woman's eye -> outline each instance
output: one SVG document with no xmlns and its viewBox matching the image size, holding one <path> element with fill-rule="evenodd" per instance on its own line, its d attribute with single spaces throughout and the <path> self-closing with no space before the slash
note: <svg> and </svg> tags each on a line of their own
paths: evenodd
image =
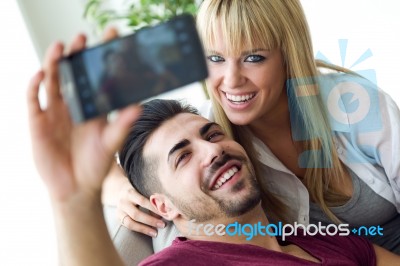
<svg viewBox="0 0 400 266">
<path fill-rule="evenodd" d="M 253 63 L 264 61 L 265 59 L 265 57 L 260 55 L 250 55 L 245 58 L 245 62 L 255 62 Z"/>
<path fill-rule="evenodd" d="M 212 56 L 208 56 L 207 59 L 212 62 L 221 62 L 225 60 L 220 56 L 214 55 L 210 55 Z"/>
</svg>

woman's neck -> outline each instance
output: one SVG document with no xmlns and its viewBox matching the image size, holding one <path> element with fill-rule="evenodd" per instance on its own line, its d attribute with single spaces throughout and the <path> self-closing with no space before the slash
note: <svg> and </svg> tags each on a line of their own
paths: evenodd
<svg viewBox="0 0 400 266">
<path fill-rule="evenodd" d="M 306 173 L 306 169 L 299 166 L 298 162 L 300 154 L 303 152 L 304 144 L 302 141 L 295 141 L 292 137 L 290 117 L 288 102 L 286 92 L 273 110 L 273 111 L 265 115 L 261 118 L 249 125 L 251 132 L 267 146 L 268 146 L 271 151 L 287 168 L 299 178 L 303 178 Z"/>
</svg>

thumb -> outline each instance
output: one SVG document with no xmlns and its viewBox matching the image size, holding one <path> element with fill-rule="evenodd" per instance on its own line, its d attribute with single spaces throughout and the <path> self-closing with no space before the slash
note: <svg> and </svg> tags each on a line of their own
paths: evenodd
<svg viewBox="0 0 400 266">
<path fill-rule="evenodd" d="M 120 111 L 119 112 L 116 119 L 109 123 L 107 125 L 103 132 L 102 141 L 107 151 L 114 153 L 119 149 L 125 140 L 129 132 L 129 131 L 133 124 L 139 117 L 141 113 L 141 106 L 137 105 L 132 105 L 125 108 Z"/>
<path fill-rule="evenodd" d="M 119 35 L 117 29 L 113 27 L 109 27 L 111 28 L 107 28 L 103 34 L 104 35 L 102 37 L 103 41 L 108 41 L 112 40 L 119 37 L 117 36 Z"/>
</svg>

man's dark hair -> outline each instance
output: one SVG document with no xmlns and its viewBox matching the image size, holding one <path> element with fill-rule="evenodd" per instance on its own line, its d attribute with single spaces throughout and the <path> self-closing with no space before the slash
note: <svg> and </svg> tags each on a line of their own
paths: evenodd
<svg viewBox="0 0 400 266">
<path fill-rule="evenodd" d="M 143 155 L 144 147 L 152 133 L 160 127 L 162 123 L 182 113 L 189 113 L 198 115 L 198 111 L 193 107 L 189 105 L 185 105 L 178 101 L 174 100 L 163 100 L 157 99 L 144 103 L 142 106 L 143 110 L 138 120 L 134 123 L 126 140 L 122 148 L 119 153 L 119 157 L 120 163 L 124 171 L 130 182 L 138 192 L 148 198 L 155 192 L 162 192 L 161 184 L 157 176 L 155 176 L 155 162 L 146 161 Z"/>
</svg>

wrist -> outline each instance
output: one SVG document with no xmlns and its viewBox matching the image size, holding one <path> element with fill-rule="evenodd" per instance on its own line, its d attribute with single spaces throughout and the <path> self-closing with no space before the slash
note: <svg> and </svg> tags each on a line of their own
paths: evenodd
<svg viewBox="0 0 400 266">
<path fill-rule="evenodd" d="M 96 192 L 79 192 L 72 195 L 68 197 L 60 198 L 51 198 L 52 205 L 54 209 L 60 210 L 62 212 L 77 212 L 85 210 L 89 210 L 93 208 L 96 209 L 97 206 L 102 206 L 101 201 L 101 191 Z"/>
<path fill-rule="evenodd" d="M 77 194 L 67 200 L 53 202 L 53 211 L 58 238 L 58 243 L 60 252 L 59 255 L 62 264 L 69 265 L 122 265 L 122 262 L 117 253 L 110 238 L 104 218 L 103 208 L 100 199 L 100 193 L 97 193 L 95 196 L 86 194 Z M 82 247 L 84 247 L 85 252 L 82 252 Z"/>
</svg>

